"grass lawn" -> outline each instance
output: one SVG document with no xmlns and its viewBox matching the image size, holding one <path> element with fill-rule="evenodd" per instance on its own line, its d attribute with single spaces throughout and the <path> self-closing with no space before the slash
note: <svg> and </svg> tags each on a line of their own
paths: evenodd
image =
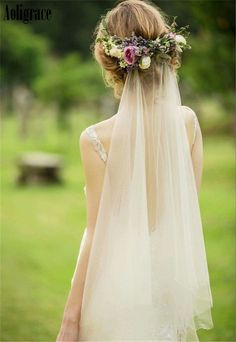
<svg viewBox="0 0 236 342">
<path fill-rule="evenodd" d="M 4 119 L 2 141 L 2 249 L 2 293 L 1 304 L 2 326 L 1 341 L 55 341 L 74 269 L 85 222 L 85 200 L 83 192 L 83 176 L 80 159 L 78 140 L 81 130 L 96 120 L 91 116 L 79 115 L 74 117 L 71 134 L 58 133 L 50 120 L 35 133 L 34 126 L 28 139 L 24 141 L 17 138 L 16 124 L 12 118 Z M 207 331 L 199 331 L 200 341 L 236 341 L 235 330 L 235 270 L 234 199 L 234 173 L 233 140 L 225 136 L 220 137 L 208 137 L 204 138 L 205 152 L 204 174 L 200 200 L 214 305 L 213 312 L 214 329 Z M 34 149 L 61 153 L 64 158 L 63 186 L 17 187 L 14 181 L 17 172 L 16 157 L 23 151 Z"/>
</svg>

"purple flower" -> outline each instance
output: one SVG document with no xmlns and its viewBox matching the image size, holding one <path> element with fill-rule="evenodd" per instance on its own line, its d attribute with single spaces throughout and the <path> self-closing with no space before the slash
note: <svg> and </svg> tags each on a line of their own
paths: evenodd
<svg viewBox="0 0 236 342">
<path fill-rule="evenodd" d="M 136 56 L 135 56 L 137 48 L 136 46 L 126 46 L 124 50 L 124 59 L 127 64 L 132 65 L 134 64 L 136 60 Z"/>
<path fill-rule="evenodd" d="M 149 50 L 150 49 L 144 46 L 143 48 L 143 52 L 144 54 L 148 54 Z"/>
</svg>

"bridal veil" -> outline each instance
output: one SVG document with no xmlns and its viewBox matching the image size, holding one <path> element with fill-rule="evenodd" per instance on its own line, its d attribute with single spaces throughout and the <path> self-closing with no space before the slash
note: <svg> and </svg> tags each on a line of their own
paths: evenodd
<svg viewBox="0 0 236 342">
<path fill-rule="evenodd" d="M 85 283 L 81 314 L 81 331 L 80 340 L 99 341 L 198 341 L 196 330 L 200 328 L 209 329 L 213 326 L 211 315 L 212 300 L 203 234 L 195 180 L 176 75 L 166 61 L 159 58 L 149 70 L 131 70 L 127 75 L 116 119 L 114 124 L 105 172 L 103 187 Z"/>
</svg>

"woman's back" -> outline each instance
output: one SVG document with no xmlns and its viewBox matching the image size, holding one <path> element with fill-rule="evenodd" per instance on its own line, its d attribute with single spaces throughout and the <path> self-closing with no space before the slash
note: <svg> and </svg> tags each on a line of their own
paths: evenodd
<svg viewBox="0 0 236 342">
<path fill-rule="evenodd" d="M 89 178 L 94 180 L 94 185 L 91 194 L 89 188 L 85 186 L 85 193 L 87 196 L 87 203 L 90 209 L 90 198 L 91 196 L 94 203 L 94 198 L 95 196 L 97 205 L 90 213 L 92 217 L 91 221 L 87 221 L 87 225 L 91 224 L 94 225 L 96 220 L 98 205 L 100 199 L 104 176 L 107 158 L 109 153 L 109 150 L 113 127 L 116 119 L 116 114 L 110 118 L 102 121 L 89 127 L 83 131 L 80 138 L 81 152 L 84 162 L 84 167 L 90 168 L 90 170 L 85 169 L 85 174 L 89 175 Z M 202 140 L 201 133 L 196 115 L 192 109 L 186 106 L 182 106 L 182 113 L 184 120 L 189 145 L 189 149 L 192 156 L 193 167 L 195 175 L 197 186 L 199 189 L 201 178 L 202 154 Z M 90 159 L 91 164 L 88 163 Z"/>
</svg>

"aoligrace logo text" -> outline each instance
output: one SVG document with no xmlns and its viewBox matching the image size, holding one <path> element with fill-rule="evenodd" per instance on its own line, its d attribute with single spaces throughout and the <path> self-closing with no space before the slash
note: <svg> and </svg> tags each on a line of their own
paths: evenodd
<svg viewBox="0 0 236 342">
<path fill-rule="evenodd" d="M 25 7 L 21 4 L 17 4 L 13 6 L 6 4 L 5 7 L 5 12 L 3 18 L 4 20 L 9 21 L 20 21 L 24 23 L 24 24 L 28 24 L 31 21 L 50 21 L 52 17 L 52 10 L 49 8 L 27 8 Z"/>
</svg>

